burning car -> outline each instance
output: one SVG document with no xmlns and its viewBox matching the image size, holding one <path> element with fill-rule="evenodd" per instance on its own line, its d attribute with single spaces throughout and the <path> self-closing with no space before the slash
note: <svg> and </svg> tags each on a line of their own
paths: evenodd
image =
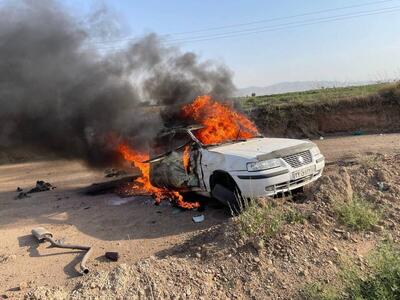
<svg viewBox="0 0 400 300">
<path fill-rule="evenodd" d="M 203 129 L 202 125 L 184 128 L 174 128 L 160 135 L 156 141 L 150 162 L 150 180 L 152 185 L 160 188 L 182 192 L 194 191 L 211 196 L 232 207 L 238 207 L 238 200 L 242 198 L 256 198 L 262 196 L 270 196 L 300 188 L 320 178 L 324 167 L 324 157 L 316 145 L 309 141 L 278 138 L 266 138 L 260 135 L 245 139 L 227 140 L 221 143 L 204 145 L 196 136 L 197 132 Z"/>
<path fill-rule="evenodd" d="M 140 169 L 142 176 L 135 180 L 132 190 L 136 192 L 145 191 L 152 194 L 158 202 L 165 199 L 175 200 L 179 206 L 186 208 L 198 207 L 200 203 L 189 203 L 184 201 L 182 193 L 187 192 L 196 192 L 211 196 L 236 209 L 241 207 L 242 199 L 274 195 L 295 190 L 318 179 L 321 175 L 325 164 L 324 157 L 316 145 L 310 141 L 279 138 L 267 138 L 259 134 L 255 125 L 245 115 L 234 110 L 227 105 L 214 101 L 208 96 L 200 96 L 191 103 L 182 107 L 180 117 L 186 120 L 200 124 L 195 126 L 184 126 L 167 129 L 156 138 L 149 153 L 139 152 L 124 144 L 120 145 L 119 151 L 125 159 Z"/>
</svg>

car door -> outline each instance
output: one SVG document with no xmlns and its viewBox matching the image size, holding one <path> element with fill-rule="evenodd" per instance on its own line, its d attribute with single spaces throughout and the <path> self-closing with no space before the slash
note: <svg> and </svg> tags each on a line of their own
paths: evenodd
<svg viewBox="0 0 400 300">
<path fill-rule="evenodd" d="M 199 187 L 198 164 L 198 151 L 196 145 L 188 133 L 184 131 L 174 132 L 158 137 L 152 149 L 152 158 L 150 161 L 150 179 L 152 184 L 158 187 L 179 190 L 192 190 Z"/>
</svg>

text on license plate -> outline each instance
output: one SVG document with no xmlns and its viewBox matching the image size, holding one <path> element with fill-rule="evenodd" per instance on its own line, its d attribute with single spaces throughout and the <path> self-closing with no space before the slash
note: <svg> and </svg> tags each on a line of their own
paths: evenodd
<svg viewBox="0 0 400 300">
<path fill-rule="evenodd" d="M 298 179 L 304 177 L 305 177 L 314 173 L 315 171 L 315 166 L 311 166 L 297 171 L 294 171 L 292 174 L 292 179 Z"/>
</svg>

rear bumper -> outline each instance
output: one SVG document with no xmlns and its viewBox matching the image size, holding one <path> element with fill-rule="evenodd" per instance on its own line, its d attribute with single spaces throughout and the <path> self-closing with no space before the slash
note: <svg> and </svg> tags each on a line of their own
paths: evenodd
<svg viewBox="0 0 400 300">
<path fill-rule="evenodd" d="M 255 198 L 263 196 L 272 196 L 281 193 L 293 190 L 313 182 L 322 176 L 323 169 L 325 165 L 324 159 L 320 159 L 310 164 L 298 169 L 286 168 L 282 167 L 260 172 L 247 172 L 243 171 L 237 172 L 230 172 L 230 173 L 241 191 L 243 197 L 248 198 Z M 315 166 L 314 172 L 303 177 L 299 178 L 294 178 L 293 173 L 302 169 L 311 167 Z"/>
</svg>

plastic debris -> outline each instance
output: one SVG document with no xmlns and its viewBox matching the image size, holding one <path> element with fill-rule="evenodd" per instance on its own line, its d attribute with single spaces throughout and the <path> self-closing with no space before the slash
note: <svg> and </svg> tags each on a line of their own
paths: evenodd
<svg viewBox="0 0 400 300">
<path fill-rule="evenodd" d="M 204 215 L 196 215 L 198 216 L 193 216 L 192 219 L 194 223 L 200 223 L 204 221 L 205 219 Z"/>
</svg>

